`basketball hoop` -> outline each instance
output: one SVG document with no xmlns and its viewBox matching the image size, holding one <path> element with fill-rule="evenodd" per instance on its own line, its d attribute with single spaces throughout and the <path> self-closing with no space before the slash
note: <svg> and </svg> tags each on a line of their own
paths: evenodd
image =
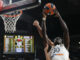
<svg viewBox="0 0 80 60">
<path fill-rule="evenodd" d="M 22 10 L 18 11 L 15 11 L 2 15 L 1 16 L 4 22 L 5 30 L 6 33 L 14 33 L 16 30 L 16 23 L 18 19 L 19 19 L 22 14 Z"/>
</svg>

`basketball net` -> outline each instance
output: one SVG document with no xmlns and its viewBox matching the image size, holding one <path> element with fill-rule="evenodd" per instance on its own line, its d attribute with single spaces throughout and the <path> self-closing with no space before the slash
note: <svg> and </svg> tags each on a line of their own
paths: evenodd
<svg viewBox="0 0 80 60">
<path fill-rule="evenodd" d="M 6 33 L 14 33 L 16 30 L 16 25 L 17 21 L 20 17 L 22 15 L 22 11 L 13 11 L 13 12 L 2 15 L 1 16 L 4 22 L 5 30 Z"/>
<path fill-rule="evenodd" d="M 17 21 L 20 17 L 22 14 L 22 10 L 18 11 L 15 11 L 1 15 L 2 18 L 4 22 L 4 27 L 6 28 L 4 28 L 6 33 L 14 33 L 16 30 L 16 25 Z M 10 0 L 9 4 L 11 4 L 13 2 Z"/>
</svg>

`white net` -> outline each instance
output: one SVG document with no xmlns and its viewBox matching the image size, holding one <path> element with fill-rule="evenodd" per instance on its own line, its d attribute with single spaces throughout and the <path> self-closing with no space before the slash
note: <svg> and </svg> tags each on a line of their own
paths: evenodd
<svg viewBox="0 0 80 60">
<path fill-rule="evenodd" d="M 22 15 L 22 11 L 13 11 L 13 12 L 5 14 L 6 15 L 1 15 L 2 19 L 3 19 L 5 28 L 4 28 L 6 33 L 14 33 L 16 30 L 16 25 L 17 21 L 20 17 Z"/>
</svg>

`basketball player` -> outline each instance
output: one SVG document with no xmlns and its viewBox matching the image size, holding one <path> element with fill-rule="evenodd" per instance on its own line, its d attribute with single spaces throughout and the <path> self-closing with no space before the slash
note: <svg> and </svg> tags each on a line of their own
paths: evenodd
<svg viewBox="0 0 80 60">
<path fill-rule="evenodd" d="M 43 18 L 42 18 L 42 21 L 43 21 L 43 26 L 45 27 L 43 29 L 40 27 L 39 22 L 36 19 L 33 24 L 37 29 L 41 37 L 42 38 L 48 42 L 46 43 L 46 47 L 44 48 L 45 56 L 46 56 L 46 60 L 69 60 L 69 53 L 68 50 L 69 50 L 69 41 L 70 41 L 70 38 L 69 38 L 69 31 L 68 31 L 68 28 L 65 22 L 64 21 L 61 17 L 58 11 L 55 12 L 56 17 L 58 17 L 59 18 L 59 21 L 63 30 L 64 35 L 63 36 L 64 39 L 61 38 L 61 37 L 57 37 L 54 39 L 54 42 L 52 42 L 53 41 L 49 39 L 46 32 L 46 18 L 47 18 L 47 15 L 43 12 Z M 51 47 L 50 51 L 48 52 L 48 45 L 50 45 Z M 43 31 L 45 31 L 43 32 Z M 44 33 L 45 32 L 45 33 Z"/>
</svg>

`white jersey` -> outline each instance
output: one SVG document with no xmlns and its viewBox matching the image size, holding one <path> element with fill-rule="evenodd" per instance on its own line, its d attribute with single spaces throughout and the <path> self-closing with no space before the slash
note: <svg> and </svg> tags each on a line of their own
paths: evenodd
<svg viewBox="0 0 80 60">
<path fill-rule="evenodd" d="M 69 52 L 68 51 L 63 44 L 61 45 L 57 45 L 51 48 L 50 52 L 49 53 L 51 60 L 69 60 Z"/>
</svg>

